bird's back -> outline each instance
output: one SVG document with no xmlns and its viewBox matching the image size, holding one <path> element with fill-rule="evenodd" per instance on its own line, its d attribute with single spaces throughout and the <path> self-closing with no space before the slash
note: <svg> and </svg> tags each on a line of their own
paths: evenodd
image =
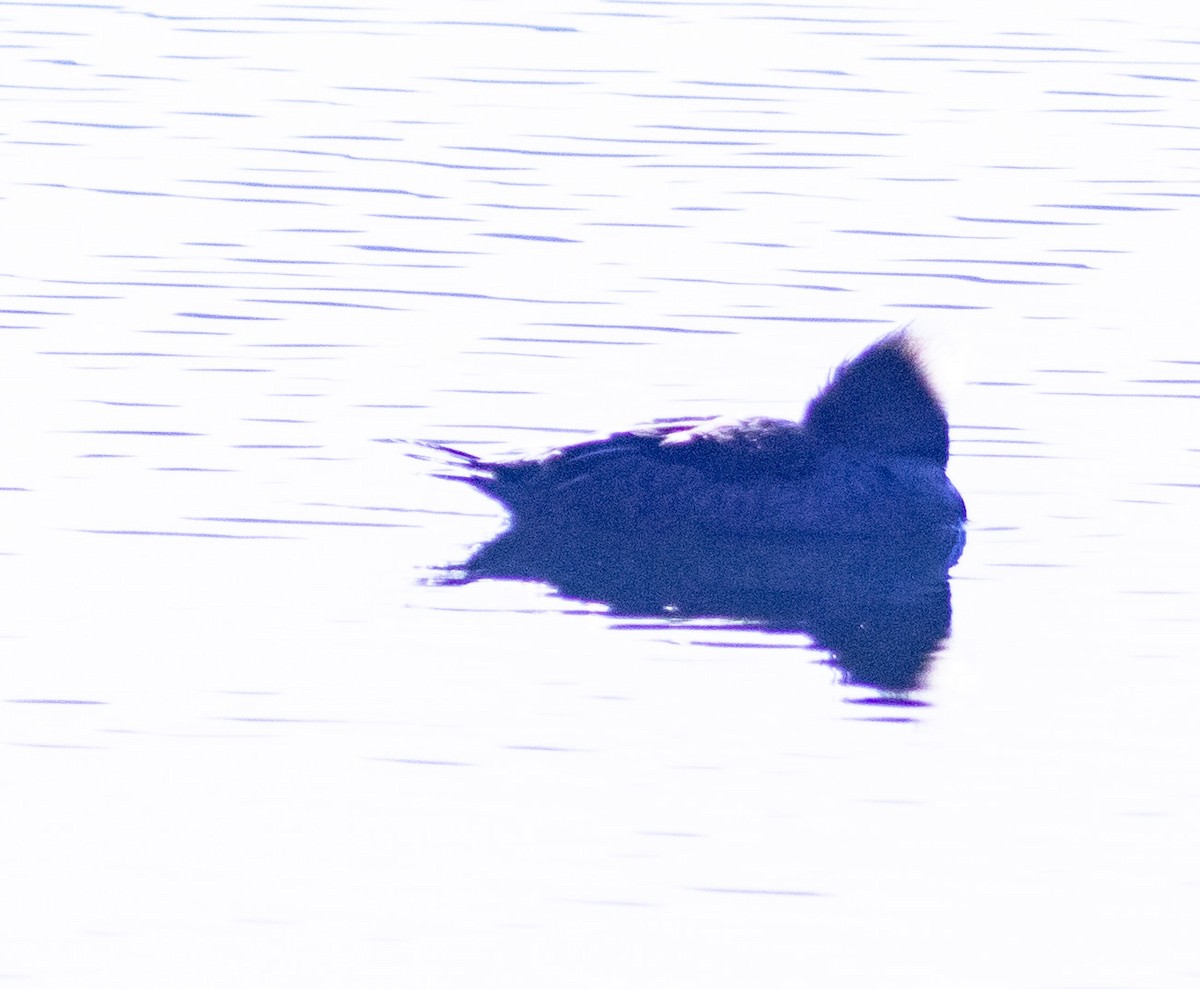
<svg viewBox="0 0 1200 989">
<path fill-rule="evenodd" d="M 948 447 L 946 417 L 923 372 L 912 343 L 903 332 L 886 337 L 837 370 L 800 422 L 766 418 L 731 421 L 716 419 L 671 419 L 563 448 L 541 458 L 489 463 L 473 457 L 468 481 L 510 510 L 513 531 L 537 527 L 550 532 L 574 530 L 642 538 L 802 537 L 815 536 L 887 536 L 927 527 L 961 526 L 965 515 L 962 499 L 944 474 Z"/>
</svg>

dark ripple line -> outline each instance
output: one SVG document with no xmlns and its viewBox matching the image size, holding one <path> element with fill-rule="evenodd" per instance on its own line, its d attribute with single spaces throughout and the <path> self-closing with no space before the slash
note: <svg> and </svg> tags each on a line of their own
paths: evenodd
<svg viewBox="0 0 1200 989">
<path fill-rule="evenodd" d="M 435 249 L 422 249 L 418 248 L 384 245 L 372 245 L 356 244 L 349 246 L 366 251 L 387 252 L 413 254 L 452 255 L 457 256 L 479 255 L 480 252 L 466 251 L 454 251 Z"/>
<path fill-rule="evenodd" d="M 615 305 L 611 300 L 563 300 L 497 296 L 481 293 L 473 293 L 390 288 L 330 286 L 325 287 L 305 286 L 286 287 L 282 289 L 278 286 L 268 286 L 277 290 L 288 290 L 303 292 L 347 292 L 367 294 L 391 294 L 472 299 L 492 301 L 506 301 L 554 305 Z M 189 282 L 105 281 L 97 282 L 75 279 L 47 279 L 56 284 L 102 285 L 116 287 L 210 288 L 233 288 L 232 284 Z M 209 370 L 241 370 L 237 369 L 204 369 Z"/>
<path fill-rule="evenodd" d="M 104 400 L 104 398 L 88 398 L 88 402 L 94 402 L 103 406 L 120 406 L 130 408 L 179 408 L 178 404 L 171 402 L 117 402 Z"/>
<path fill-rule="evenodd" d="M 565 86 L 576 86 L 593 85 L 592 80 L 518 79 L 450 77 L 438 77 L 432 76 L 427 78 L 434 81 L 445 81 L 489 85 L 496 85 Z"/>
<path fill-rule="evenodd" d="M 988 259 L 952 258 L 909 258 L 903 260 L 914 263 L 986 264 L 1041 267 L 1056 267 L 1089 270 L 1093 270 L 1092 266 L 1082 263 Z"/>
<path fill-rule="evenodd" d="M 1200 399 L 1200 394 L 1174 393 L 1131 392 L 1094 392 L 1072 391 L 1045 391 L 1040 394 L 1059 396 L 1131 399 L 1172 399 L 1195 400 Z"/>
<path fill-rule="evenodd" d="M 989 306 L 975 305 L 945 304 L 939 303 L 889 303 L 888 307 L 911 309 L 954 310 L 987 310 L 993 308 Z"/>
<path fill-rule="evenodd" d="M 523 149 L 496 147 L 447 145 L 450 149 L 484 152 L 504 153 L 535 156 L 577 158 L 627 159 L 657 157 L 653 155 L 627 153 L 620 153 L 557 151 Z"/>
<path fill-rule="evenodd" d="M 693 887 L 695 891 L 734 894 L 803 897 L 819 897 L 828 895 L 811 891 L 801 890 L 767 889 L 739 888 L 711 887 Z"/>
<path fill-rule="evenodd" d="M 737 153 L 747 156 L 795 157 L 846 158 L 893 158 L 898 156 L 890 154 L 872 153 L 848 153 L 826 152 L 794 151 L 746 151 Z"/>
<path fill-rule="evenodd" d="M 214 533 L 171 531 L 137 530 L 105 530 L 81 529 L 76 531 L 92 534 L 103 534 L 153 536 L 168 536 L 198 538 L 239 540 L 270 539 L 288 538 L 279 536 L 247 535 L 223 533 Z"/>
<path fill-rule="evenodd" d="M 719 330 L 666 326 L 631 324 L 606 324 L 551 322 L 535 322 L 528 325 L 567 328 L 606 329 L 635 330 L 657 332 L 701 334 L 708 335 L 734 335 L 736 331 Z"/>
<path fill-rule="evenodd" d="M 943 239 L 949 235 L 904 231 L 891 231 L 860 229 L 842 229 L 834 232 L 847 234 L 898 237 Z"/>
<path fill-rule="evenodd" d="M 278 321 L 278 317 L 239 315 L 193 312 L 177 312 L 177 316 L 189 318 L 224 320 L 257 321 Z"/>
<path fill-rule="evenodd" d="M 641 162 L 630 165 L 634 168 L 640 168 L 708 170 L 780 171 L 821 170 L 835 170 L 846 166 L 831 164 L 771 164 L 737 163 L 733 164 L 689 162 Z"/>
<path fill-rule="evenodd" d="M 233 262 L 249 264 L 309 265 L 316 266 L 327 266 L 337 264 L 337 262 L 328 260 L 310 259 L 246 257 L 233 256 L 227 259 Z"/>
<path fill-rule="evenodd" d="M 1077 91 L 1051 90 L 1046 90 L 1045 93 L 1049 95 L 1067 95 L 1088 96 L 1112 98 L 1136 98 L 1143 99 L 1148 98 L 1161 99 L 1163 94 L 1125 93 L 1101 92 Z"/>
<path fill-rule="evenodd" d="M 399 311 L 407 311 L 396 307 L 381 305 L 371 305 L 364 303 L 341 302 L 329 300 L 288 299 L 248 298 L 243 301 L 252 303 L 282 305 L 313 306 L 335 307 L 394 312 Z"/>
<path fill-rule="evenodd" d="M 974 283 L 1004 285 L 1027 285 L 1050 286 L 1061 285 L 1066 283 L 1007 279 L 995 279 L 979 276 L 954 273 L 920 272 L 855 271 L 849 270 L 794 269 L 801 273 L 816 273 L 825 274 L 914 278 L 935 278 L 966 281 Z"/>
<path fill-rule="evenodd" d="M 147 352 L 118 352 L 86 351 L 38 351 L 38 355 L 51 356 L 86 356 L 109 357 L 165 357 L 196 358 L 202 355 L 181 353 Z"/>
<path fill-rule="evenodd" d="M 509 22 L 484 22 L 462 21 L 426 21 L 421 23 L 440 26 L 464 26 L 505 27 L 525 29 L 543 32 L 554 32 L 577 33 L 578 28 L 563 26 L 528 24 Z"/>
<path fill-rule="evenodd" d="M 120 124 L 80 121 L 48 120 L 32 120 L 31 123 L 109 129 L 130 130 L 153 129 L 159 129 L 158 125 L 140 125 Z"/>
<path fill-rule="evenodd" d="M 808 290 L 828 292 L 844 292 L 850 290 L 843 287 L 813 284 L 748 282 L 723 279 L 652 276 L 647 280 L 673 282 L 691 284 L 729 285 L 743 287 L 747 286 L 756 287 L 764 286 L 800 290 Z"/>
<path fill-rule="evenodd" d="M 560 243 L 581 243 L 582 241 L 575 239 L 545 235 L 534 235 L 511 233 L 489 232 L 476 234 L 477 236 L 528 241 L 534 241 Z"/>
<path fill-rule="evenodd" d="M 781 103 L 786 101 L 784 97 L 709 95 L 674 93 L 649 93 L 627 92 L 618 94 L 627 98 L 654 100 L 669 100 L 713 103 L 718 102 L 729 103 L 733 102 L 744 103 Z"/>
<path fill-rule="evenodd" d="M 1130 109 L 1109 107 L 1051 107 L 1042 111 L 1048 113 L 1073 114 L 1092 114 L 1099 115 L 1104 114 L 1113 115 L 1148 114 L 1161 112 L 1158 108 Z"/>
<path fill-rule="evenodd" d="M 34 182 L 28 184 L 38 187 L 61 189 L 77 188 L 86 191 L 91 191 L 122 195 L 132 195 L 151 196 L 169 198 L 191 198 L 189 197 L 177 197 L 170 193 L 144 190 L 130 190 L 101 188 L 81 186 L 75 187 L 63 183 L 49 182 Z"/>
<path fill-rule="evenodd" d="M 263 348 L 296 349 L 355 349 L 364 345 L 351 343 L 299 342 L 280 342 L 276 343 L 261 343 L 245 344 L 241 346 Z"/>
<path fill-rule="evenodd" d="M 300 140 L 324 140 L 357 141 L 403 142 L 405 138 L 377 135 L 328 134 L 306 134 L 295 136 Z"/>
<path fill-rule="evenodd" d="M 41 92 L 106 93 L 119 92 L 119 87 L 67 86 L 26 85 L 7 83 L 0 83 L 0 89 L 22 90 L 33 92 Z M 43 143 L 41 142 L 21 142 L 25 143 Z"/>
<path fill-rule="evenodd" d="M 1045 225 L 1072 226 L 1095 225 L 1066 221 L 998 218 L 963 216 L 953 216 L 953 219 L 965 222 L 972 222 L 1006 224 L 1023 225 Z"/>
<path fill-rule="evenodd" d="M 901 132 L 881 132 L 772 128 L 749 128 L 664 124 L 644 125 L 651 129 L 658 129 L 734 133 L 839 136 L 901 137 Z"/>
<path fill-rule="evenodd" d="M 1165 211 L 1173 211 L 1163 207 L 1152 207 L 1121 205 L 1103 204 L 1070 203 L 1045 203 L 1036 205 L 1042 208 L 1052 208 L 1109 211 L 1132 212 Z"/>
<path fill-rule="evenodd" d="M 695 140 L 644 138 L 616 137 L 577 135 L 572 134 L 562 135 L 536 133 L 525 136 L 549 139 L 628 144 L 663 145 L 673 147 L 681 146 L 686 147 L 696 146 L 707 147 L 747 147 L 762 146 L 763 142 L 716 140 Z"/>
<path fill-rule="evenodd" d="M 482 341 L 503 342 L 572 345 L 628 346 L 649 346 L 649 341 L 631 341 L 588 339 L 572 338 L 568 339 L 503 336 L 480 337 Z"/>
<path fill-rule="evenodd" d="M 141 190 L 116 189 L 82 186 L 71 186 L 61 183 L 30 183 L 34 186 L 66 189 L 70 188 L 107 194 L 130 196 L 148 196 L 168 198 L 178 198 L 188 200 L 229 202 L 251 202 L 264 204 L 309 205 L 322 205 L 313 201 L 282 199 L 247 199 L 249 198 L 188 196 L 170 193 Z M 186 181 L 209 181 L 207 180 L 182 180 Z"/>
<path fill-rule="evenodd" d="M 191 437 L 208 435 L 203 433 L 176 431 L 130 430 L 105 430 L 97 429 L 95 430 L 77 430 L 71 431 L 78 434 L 109 435 L 149 436 L 166 437 Z"/>
<path fill-rule="evenodd" d="M 1073 47 L 1041 46 L 1000 45 L 982 45 L 943 43 L 933 43 L 929 44 L 917 44 L 910 47 L 918 48 L 963 50 L 1031 51 L 1044 52 L 1072 52 L 1098 54 L 1115 54 L 1114 50 Z"/>
<path fill-rule="evenodd" d="M 327 185 L 258 182 L 241 180 L 185 179 L 181 181 L 202 184 L 214 184 L 253 188 L 267 188 L 294 189 L 308 191 L 338 191 L 404 195 L 427 199 L 444 199 L 445 197 L 433 194 L 415 192 L 410 190 L 395 188 Z"/>
<path fill-rule="evenodd" d="M 789 91 L 818 91 L 880 93 L 895 93 L 899 91 L 873 88 L 859 87 L 799 85 L 703 80 L 679 80 L 684 84 L 702 86 L 784 90 Z"/>
<path fill-rule="evenodd" d="M 410 528 L 415 526 L 404 523 L 366 522 L 350 521 L 318 520 L 295 520 L 266 518 L 234 517 L 187 517 L 189 521 L 205 521 L 231 523 L 293 525 L 304 525 L 350 527 L 396 528 Z"/>
<path fill-rule="evenodd" d="M 230 118 L 258 119 L 260 115 L 256 114 L 233 112 L 205 111 L 195 111 L 180 110 L 169 112 L 173 115 L 180 115 L 210 117 Z"/>
<path fill-rule="evenodd" d="M 872 324 L 887 324 L 890 320 L 867 318 L 832 317 L 802 316 L 768 316 L 752 315 L 696 313 L 698 314 L 687 314 L 691 318 L 747 320 L 833 324 L 853 324 L 857 325 Z"/>
<path fill-rule="evenodd" d="M 344 152 L 307 149 L 278 149 L 270 148 L 256 149 L 250 148 L 249 150 L 263 150 L 275 153 L 283 153 L 297 155 L 332 157 L 350 161 L 363 162 L 405 164 L 457 170 L 499 172 L 531 171 L 530 167 L 514 165 L 510 166 L 454 163 L 402 158 L 356 155 Z"/>
<path fill-rule="evenodd" d="M 406 220 L 431 221 L 444 222 L 480 222 L 477 218 L 469 217 L 445 216 L 414 215 L 416 214 L 367 214 L 374 218 Z"/>
</svg>

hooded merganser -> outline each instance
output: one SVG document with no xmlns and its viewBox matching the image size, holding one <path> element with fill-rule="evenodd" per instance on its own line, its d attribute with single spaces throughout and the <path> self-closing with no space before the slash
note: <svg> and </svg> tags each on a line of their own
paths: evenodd
<svg viewBox="0 0 1200 989">
<path fill-rule="evenodd" d="M 948 458 L 948 418 L 928 381 L 913 340 L 902 330 L 886 336 L 837 369 L 798 422 L 764 417 L 735 421 L 712 418 L 669 419 L 555 450 L 540 458 L 491 462 L 463 451 L 436 448 L 455 457 L 464 474 L 443 476 L 465 481 L 503 505 L 511 515 L 510 533 L 593 533 L 604 540 L 665 541 L 719 539 L 897 538 L 936 531 L 947 537 L 950 567 L 961 553 L 966 515 L 963 499 L 945 474 Z"/>
</svg>

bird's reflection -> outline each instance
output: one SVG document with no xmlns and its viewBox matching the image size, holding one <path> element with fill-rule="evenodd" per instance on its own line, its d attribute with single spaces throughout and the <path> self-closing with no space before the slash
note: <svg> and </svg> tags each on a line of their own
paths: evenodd
<svg viewBox="0 0 1200 989">
<path fill-rule="evenodd" d="M 547 532 L 526 528 L 505 533 L 479 548 L 459 570 L 456 582 L 487 578 L 537 581 L 552 585 L 564 596 L 607 605 L 612 614 L 631 617 L 725 618 L 770 631 L 805 633 L 830 654 L 845 681 L 898 695 L 921 687 L 928 664 L 950 630 L 951 604 L 948 571 L 961 549 L 961 531 L 948 528 L 906 534 L 904 539 L 847 538 L 750 540 L 743 538 L 720 542 L 683 536 L 649 545 L 606 534 Z"/>
</svg>

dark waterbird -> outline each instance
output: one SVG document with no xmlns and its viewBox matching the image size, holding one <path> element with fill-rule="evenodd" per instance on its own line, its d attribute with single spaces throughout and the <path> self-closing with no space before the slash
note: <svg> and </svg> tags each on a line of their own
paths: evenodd
<svg viewBox="0 0 1200 989">
<path fill-rule="evenodd" d="M 618 614 L 740 617 L 771 628 L 804 630 L 830 649 L 849 680 L 901 691 L 916 685 L 929 656 L 949 630 L 950 608 L 947 575 L 963 548 L 964 502 L 947 477 L 948 427 L 945 412 L 930 386 L 911 338 L 902 331 L 889 335 L 838 368 L 798 422 L 771 418 L 666 420 L 559 449 L 539 458 L 495 462 L 430 443 L 458 472 L 438 475 L 466 482 L 503 505 L 511 516 L 507 531 L 478 549 L 461 569 L 462 579 L 501 578 L 548 581 L 567 596 L 605 602 Z"/>
</svg>

